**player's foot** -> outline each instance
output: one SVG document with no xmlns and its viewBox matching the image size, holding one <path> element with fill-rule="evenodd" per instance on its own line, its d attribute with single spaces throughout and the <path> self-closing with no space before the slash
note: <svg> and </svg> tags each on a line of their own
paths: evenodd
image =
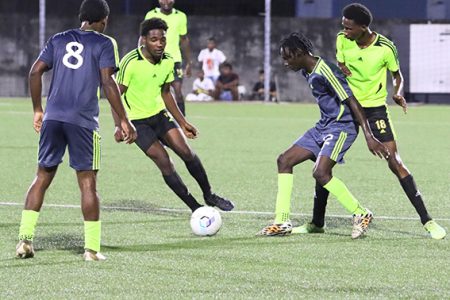
<svg viewBox="0 0 450 300">
<path fill-rule="evenodd" d="M 288 221 L 281 224 L 272 224 L 265 227 L 260 231 L 256 234 L 258 235 L 269 236 L 275 236 L 277 235 L 282 236 L 291 234 L 292 230 L 292 225 L 290 221 Z"/>
<path fill-rule="evenodd" d="M 318 233 L 324 233 L 324 227 L 319 227 L 314 224 L 315 223 L 309 222 L 297 227 L 293 227 L 292 230 L 292 234 L 299 234 Z"/>
<path fill-rule="evenodd" d="M 106 260 L 106 257 L 99 252 L 91 251 L 93 250 L 86 249 L 84 255 L 83 254 L 83 259 L 86 261 L 102 261 Z"/>
<path fill-rule="evenodd" d="M 446 232 L 444 228 L 442 227 L 437 223 L 433 220 L 429 220 L 424 226 L 424 229 L 430 234 L 431 238 L 436 239 L 442 239 L 446 236 Z"/>
<path fill-rule="evenodd" d="M 234 209 L 234 205 L 233 202 L 227 199 L 221 197 L 215 194 L 211 194 L 206 200 L 205 198 L 205 203 L 210 206 L 214 206 L 224 211 L 230 211 Z"/>
<path fill-rule="evenodd" d="M 356 239 L 362 237 L 367 231 L 369 225 L 373 218 L 373 213 L 368 210 L 366 214 L 357 215 L 353 215 L 353 219 L 352 224 L 353 222 L 352 236 L 351 234 L 352 239 Z"/>
<path fill-rule="evenodd" d="M 27 259 L 25 258 L 30 258 L 34 257 L 34 253 L 35 254 L 33 246 L 32 241 L 26 240 L 20 240 L 16 247 L 16 258 Z"/>
</svg>

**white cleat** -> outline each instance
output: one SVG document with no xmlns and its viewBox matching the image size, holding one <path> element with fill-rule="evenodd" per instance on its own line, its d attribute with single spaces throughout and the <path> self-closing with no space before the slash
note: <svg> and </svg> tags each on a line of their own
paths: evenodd
<svg viewBox="0 0 450 300">
<path fill-rule="evenodd" d="M 102 261 L 106 260 L 106 257 L 99 252 L 94 252 L 90 250 L 85 250 L 85 252 L 83 255 L 83 259 L 86 261 Z"/>
<path fill-rule="evenodd" d="M 27 259 L 25 258 L 30 258 L 34 257 L 34 253 L 35 254 L 33 246 L 32 241 L 26 240 L 20 240 L 16 247 L 16 258 Z"/>
</svg>

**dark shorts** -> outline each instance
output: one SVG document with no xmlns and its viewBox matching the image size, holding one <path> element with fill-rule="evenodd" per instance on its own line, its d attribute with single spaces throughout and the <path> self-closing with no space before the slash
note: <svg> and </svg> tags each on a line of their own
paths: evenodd
<svg viewBox="0 0 450 300">
<path fill-rule="evenodd" d="M 356 139 L 358 134 L 358 127 L 353 123 L 348 124 L 343 124 L 339 126 L 331 126 L 322 130 L 315 127 L 310 129 L 297 140 L 294 144 L 310 151 L 314 154 L 316 159 L 320 156 L 325 156 L 336 162 L 340 163 L 344 162 L 343 158 L 345 154 Z"/>
<path fill-rule="evenodd" d="M 158 140 L 163 141 L 163 136 L 171 129 L 175 128 L 179 128 L 178 124 L 166 110 L 162 110 L 162 111 L 155 115 L 148 118 L 136 120 L 131 120 L 136 129 L 138 136 L 135 142 L 142 151 L 146 153 L 147 151 L 154 142 Z"/>
<path fill-rule="evenodd" d="M 43 123 L 40 135 L 38 158 L 38 165 L 44 167 L 54 167 L 60 164 L 65 153 L 66 147 L 68 148 L 70 160 L 70 166 L 77 171 L 96 170 L 100 169 L 100 153 L 101 155 L 100 142 L 101 138 L 99 134 L 96 130 L 89 129 L 68 123 L 52 120 L 48 120 Z"/>
<path fill-rule="evenodd" d="M 395 140 L 395 132 L 392 123 L 390 119 L 389 112 L 386 106 L 382 106 L 378 107 L 364 108 L 364 111 L 369 122 L 371 130 L 376 138 L 381 142 L 387 142 Z"/>
<path fill-rule="evenodd" d="M 175 62 L 174 65 L 174 81 L 181 81 L 183 78 L 183 74 L 182 63 L 180 62 Z"/>
</svg>

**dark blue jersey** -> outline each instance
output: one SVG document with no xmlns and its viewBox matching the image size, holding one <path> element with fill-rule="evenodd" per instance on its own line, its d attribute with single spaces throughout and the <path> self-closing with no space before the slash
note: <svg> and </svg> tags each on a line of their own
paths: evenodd
<svg viewBox="0 0 450 300">
<path fill-rule="evenodd" d="M 333 124 L 354 122 L 354 120 L 349 107 L 344 101 L 353 95 L 343 74 L 336 65 L 327 62 L 319 57 L 319 59 L 314 69 L 310 74 L 303 70 L 302 73 L 305 77 L 320 108 L 321 118 L 316 124 L 316 128 L 323 129 Z"/>
<path fill-rule="evenodd" d="M 94 31 L 85 31 L 78 29 L 72 29 L 55 35 L 48 40 L 38 59 L 53 69 L 53 73 L 44 116 L 44 120 L 54 120 L 71 123 L 79 126 L 91 129 L 97 129 L 99 110 L 98 101 L 100 93 L 101 78 L 100 69 L 107 68 L 118 68 L 118 57 L 117 44 L 113 38 Z"/>
</svg>

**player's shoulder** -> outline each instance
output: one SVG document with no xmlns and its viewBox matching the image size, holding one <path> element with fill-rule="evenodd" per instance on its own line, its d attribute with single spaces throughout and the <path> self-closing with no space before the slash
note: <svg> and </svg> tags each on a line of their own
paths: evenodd
<svg viewBox="0 0 450 300">
<path fill-rule="evenodd" d="M 120 62 L 122 65 L 130 63 L 132 61 L 143 60 L 143 58 L 138 49 L 139 48 L 135 48 L 124 55 Z"/>
<path fill-rule="evenodd" d="M 186 18 L 186 14 L 183 12 L 177 9 L 173 8 L 172 14 L 180 18 Z"/>
<path fill-rule="evenodd" d="M 344 41 L 346 40 L 345 36 L 344 31 L 339 31 L 336 35 L 336 39 L 340 41 Z"/>
<path fill-rule="evenodd" d="M 167 65 L 171 68 L 173 69 L 174 64 L 175 64 L 173 57 L 168 53 L 164 53 L 161 59 L 161 64 Z"/>
<path fill-rule="evenodd" d="M 374 45 L 375 46 L 381 47 L 385 49 L 386 51 L 390 52 L 392 51 L 397 57 L 397 49 L 395 45 L 391 40 L 386 37 L 382 35 L 377 33 L 377 39 Z"/>
</svg>

